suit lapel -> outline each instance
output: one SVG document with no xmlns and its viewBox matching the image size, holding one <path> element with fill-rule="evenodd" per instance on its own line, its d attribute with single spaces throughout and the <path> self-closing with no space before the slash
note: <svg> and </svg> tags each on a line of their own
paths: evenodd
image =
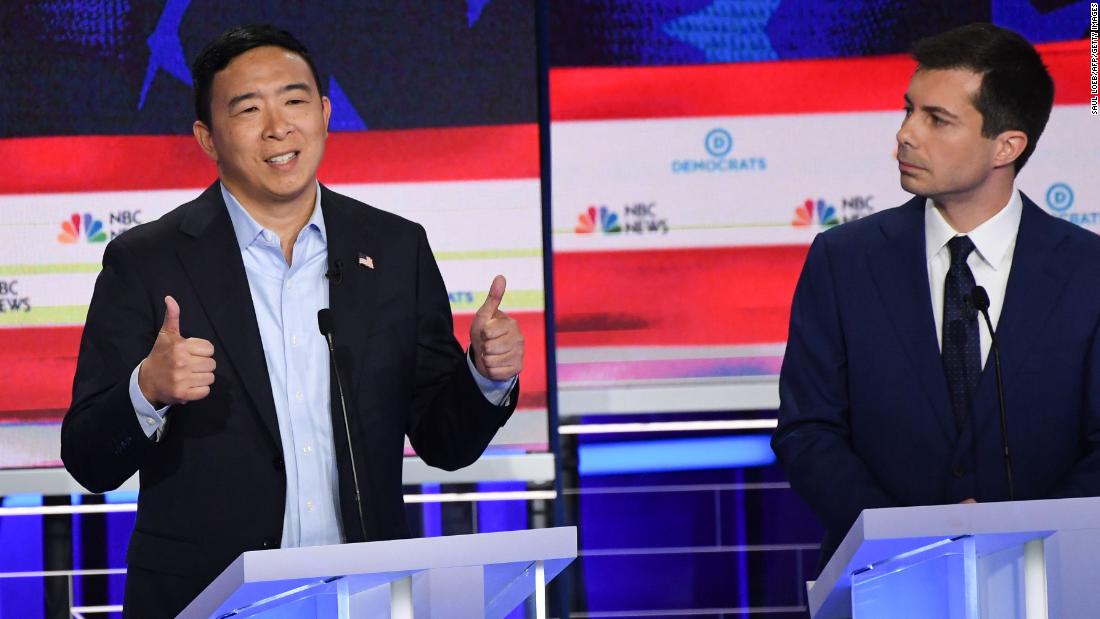
<svg viewBox="0 0 1100 619">
<path fill-rule="evenodd" d="M 194 201 L 180 229 L 183 234 L 177 253 L 224 351 L 239 375 L 244 388 L 276 445 L 281 444 L 271 387 L 256 316 L 239 246 L 217 182 Z"/>
<path fill-rule="evenodd" d="M 1005 386 L 1012 384 L 1013 377 L 1029 354 L 1041 326 L 1050 314 L 1067 280 L 1065 272 L 1061 267 L 1060 247 L 1067 234 L 1053 225 L 1054 219 L 1045 213 L 1028 198 L 1023 196 L 1024 204 L 1003 305 L 996 332 L 1001 351 L 1001 357 Z M 995 375 L 991 363 L 987 362 L 978 392 L 983 398 L 995 398 L 991 406 L 980 406 L 976 401 L 974 411 L 996 410 Z M 983 424 L 998 418 L 993 415 L 978 421 Z"/>
<path fill-rule="evenodd" d="M 883 220 L 880 227 L 886 239 L 868 253 L 869 265 L 875 285 L 893 326 L 927 396 L 932 414 L 949 440 L 957 436 L 956 422 L 951 409 L 946 380 L 941 359 L 930 297 L 924 234 L 924 198 L 915 198 L 897 209 L 895 216 Z"/>
<path fill-rule="evenodd" d="M 376 232 L 367 225 L 367 209 L 351 200 L 322 187 L 322 208 L 328 240 L 328 253 L 330 264 L 340 264 L 341 280 L 329 279 L 329 301 L 334 323 L 334 341 L 343 372 L 347 377 L 359 375 L 355 363 L 365 358 L 361 354 L 368 328 L 375 316 L 379 270 L 387 267 L 386 256 L 381 254 L 381 245 L 375 236 Z M 368 258 L 374 266 L 368 267 L 360 264 L 360 256 Z M 350 383 L 345 383 L 345 391 L 354 386 Z"/>
<path fill-rule="evenodd" d="M 329 304 L 334 326 L 333 340 L 349 411 L 347 433 L 358 438 L 354 442 L 361 448 L 368 443 L 363 438 L 364 429 L 353 403 L 360 400 L 354 395 L 360 384 L 350 378 L 362 375 L 357 363 L 368 363 L 365 347 L 368 327 L 375 318 L 379 271 L 389 266 L 374 229 L 367 224 L 368 210 L 361 205 L 322 186 L 321 206 L 326 228 L 329 265 L 339 265 L 340 277 L 329 280 Z M 352 475 L 348 475 L 350 458 L 344 433 L 344 419 L 335 382 L 331 386 L 331 410 L 336 456 L 339 464 L 340 508 L 347 542 L 363 541 L 359 527 L 359 513 L 356 506 Z M 372 486 L 360 476 L 360 489 L 365 494 L 364 501 L 369 504 L 372 500 L 370 493 Z M 374 530 L 373 510 L 364 510 L 367 530 Z M 357 461 L 360 472 L 365 471 L 365 454 L 359 451 Z M 360 265 L 360 255 L 373 261 L 374 268 Z"/>
</svg>

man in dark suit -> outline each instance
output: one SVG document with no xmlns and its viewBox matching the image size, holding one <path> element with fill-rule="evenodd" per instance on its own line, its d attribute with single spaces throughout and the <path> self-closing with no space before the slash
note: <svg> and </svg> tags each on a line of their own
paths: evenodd
<svg viewBox="0 0 1100 619">
<path fill-rule="evenodd" d="M 1047 214 L 1014 187 L 1015 177 L 1034 149 L 1053 105 L 1053 83 L 1034 48 L 1014 32 L 976 23 L 918 42 L 913 53 L 918 65 L 905 96 L 905 118 L 896 136 L 902 188 L 917 196 L 906 204 L 824 232 L 812 244 L 794 296 L 787 349 L 781 372 L 779 425 L 772 442 L 794 489 L 826 525 L 822 567 L 863 508 L 1009 500 L 1011 487 L 1003 453 L 995 369 L 989 332 L 975 309 L 972 293 L 977 285 L 986 289 L 1002 366 L 1015 499 L 1100 495 L 1100 237 Z"/>
<path fill-rule="evenodd" d="M 474 462 L 515 408 L 524 344 L 516 322 L 498 309 L 506 283 L 499 275 L 472 324 L 469 356 L 455 340 L 447 292 L 421 226 L 332 192 L 316 181 L 331 109 L 308 52 L 288 33 L 264 26 L 232 30 L 209 45 L 195 62 L 196 140 L 218 166 L 219 180 L 192 202 L 118 237 L 107 247 L 87 319 L 74 384 L 73 401 L 62 427 L 62 457 L 69 472 L 90 491 L 110 491 L 138 471 L 141 489 L 135 529 L 129 546 L 125 614 L 137 617 L 174 616 L 238 555 L 246 550 L 407 537 L 401 486 L 404 435 L 428 464 L 452 470 Z M 317 310 L 330 306 L 339 382 L 317 324 Z"/>
</svg>

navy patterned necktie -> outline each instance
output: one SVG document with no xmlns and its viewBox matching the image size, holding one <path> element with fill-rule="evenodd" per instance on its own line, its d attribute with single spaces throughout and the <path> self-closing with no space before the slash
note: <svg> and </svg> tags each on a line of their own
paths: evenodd
<svg viewBox="0 0 1100 619">
<path fill-rule="evenodd" d="M 968 416 L 971 397 L 976 387 L 981 369 L 979 335 L 977 312 L 967 303 L 967 297 L 975 286 L 974 276 L 966 261 L 975 246 L 967 236 L 956 236 L 948 242 L 951 263 L 945 279 L 942 333 L 942 359 L 954 413 L 960 426 Z"/>
</svg>

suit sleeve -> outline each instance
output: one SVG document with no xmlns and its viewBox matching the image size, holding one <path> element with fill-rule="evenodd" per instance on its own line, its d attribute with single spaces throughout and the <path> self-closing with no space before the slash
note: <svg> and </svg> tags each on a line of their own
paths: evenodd
<svg viewBox="0 0 1100 619">
<path fill-rule="evenodd" d="M 883 489 L 863 461 L 852 449 L 845 341 L 825 236 L 819 235 L 812 245 L 797 285 L 792 305 L 788 341 L 780 376 L 780 403 L 778 427 L 772 441 L 772 447 L 786 470 L 792 486 L 833 534 L 842 536 L 853 523 L 863 509 L 897 505 L 896 500 Z"/>
<path fill-rule="evenodd" d="M 1051 498 L 1083 497 L 1100 496 L 1100 322 L 1093 334 L 1084 373 L 1084 417 L 1081 428 L 1084 455 L 1073 467 L 1068 474 L 1054 489 L 1051 494 Z"/>
<path fill-rule="evenodd" d="M 485 398 L 469 370 L 465 353 L 455 338 L 452 315 L 444 283 L 422 227 L 417 226 L 418 249 L 417 258 L 417 359 L 412 411 L 407 423 L 406 432 L 417 454 L 429 465 L 448 470 L 455 470 L 472 464 L 482 454 L 497 431 L 508 419 L 515 408 L 519 390 L 518 380 L 504 406 L 496 406 Z"/>
<path fill-rule="evenodd" d="M 136 263 L 119 238 L 110 243 L 105 250 L 102 270 L 97 279 L 82 337 L 73 388 L 72 402 L 63 420 L 61 434 L 61 454 L 65 467 L 74 478 L 91 492 L 102 492 L 115 489 L 134 474 L 155 444 L 146 434 L 138 420 L 129 392 L 129 379 L 134 369 L 148 353 L 154 342 L 157 329 L 153 309 L 136 275 Z"/>
</svg>

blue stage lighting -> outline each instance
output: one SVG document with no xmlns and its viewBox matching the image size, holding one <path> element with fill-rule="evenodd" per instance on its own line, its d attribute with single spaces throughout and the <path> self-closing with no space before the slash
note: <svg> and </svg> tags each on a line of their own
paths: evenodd
<svg viewBox="0 0 1100 619">
<path fill-rule="evenodd" d="M 770 449 L 770 435 L 739 435 L 733 436 L 667 439 L 661 440 L 587 444 L 579 446 L 579 471 L 581 475 L 589 475 L 681 471 L 760 466 L 770 465 L 775 462 L 775 455 Z"/>
</svg>

